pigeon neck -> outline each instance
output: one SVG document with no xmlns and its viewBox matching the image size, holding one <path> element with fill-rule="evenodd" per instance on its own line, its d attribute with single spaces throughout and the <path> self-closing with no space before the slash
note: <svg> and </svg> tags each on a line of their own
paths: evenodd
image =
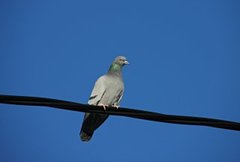
<svg viewBox="0 0 240 162">
<path fill-rule="evenodd" d="M 110 66 L 108 73 L 109 72 L 110 73 L 114 73 L 122 75 L 121 74 L 122 66 L 118 64 L 114 63 Z"/>
</svg>

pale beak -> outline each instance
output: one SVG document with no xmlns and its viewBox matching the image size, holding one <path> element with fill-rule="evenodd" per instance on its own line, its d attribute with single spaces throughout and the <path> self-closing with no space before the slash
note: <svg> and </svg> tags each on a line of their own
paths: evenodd
<svg viewBox="0 0 240 162">
<path fill-rule="evenodd" d="M 126 59 L 124 62 L 125 66 L 126 65 L 130 64 Z"/>
</svg>

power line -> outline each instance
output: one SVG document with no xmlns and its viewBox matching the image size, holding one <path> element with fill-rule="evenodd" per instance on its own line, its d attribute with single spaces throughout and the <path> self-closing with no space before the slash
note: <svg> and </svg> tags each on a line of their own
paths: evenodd
<svg viewBox="0 0 240 162">
<path fill-rule="evenodd" d="M 90 105 L 67 101 L 48 98 L 37 97 L 23 96 L 4 95 L 0 95 L 0 103 L 7 104 L 21 105 L 34 106 L 44 106 L 61 109 L 82 112 L 86 112 L 99 113 L 113 115 L 122 116 L 141 119 L 159 122 L 162 122 L 178 124 L 184 124 L 193 125 L 206 126 L 226 129 L 240 131 L 240 123 L 236 122 L 229 121 L 209 118 L 197 117 L 189 116 L 169 115 L 152 112 L 127 108 L 122 108 L 122 107 L 118 109 L 112 107 L 108 107 L 106 111 L 102 109 L 97 106 Z"/>
</svg>

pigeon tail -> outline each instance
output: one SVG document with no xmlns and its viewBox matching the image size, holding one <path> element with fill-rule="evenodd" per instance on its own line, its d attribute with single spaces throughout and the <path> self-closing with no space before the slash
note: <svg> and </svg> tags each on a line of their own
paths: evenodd
<svg viewBox="0 0 240 162">
<path fill-rule="evenodd" d="M 88 142 L 91 138 L 93 134 L 89 135 L 86 133 L 82 131 L 80 133 L 80 139 L 85 142 Z"/>
<path fill-rule="evenodd" d="M 84 119 L 80 133 L 80 137 L 82 141 L 86 141 L 86 142 L 90 140 L 93 135 L 94 131 L 107 119 L 109 115 L 107 114 L 88 113 L 85 113 Z"/>
</svg>

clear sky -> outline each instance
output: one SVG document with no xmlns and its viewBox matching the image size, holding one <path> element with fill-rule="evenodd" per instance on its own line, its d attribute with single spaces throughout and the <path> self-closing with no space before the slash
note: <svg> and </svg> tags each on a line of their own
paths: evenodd
<svg viewBox="0 0 240 162">
<path fill-rule="evenodd" d="M 93 0 L 88 1 L 74 0 L 63 1 L 59 0 L 43 0 L 39 1 L 21 0 L 1 0 L 0 6 L 0 94 L 23 95 L 55 98 L 83 103 L 86 104 L 96 79 L 107 71 L 114 57 L 121 55 L 126 56 L 131 64 L 124 68 L 125 92 L 121 106 L 169 114 L 197 116 L 215 118 L 240 122 L 240 2 L 236 0 L 174 0 L 156 1 L 123 0 L 119 1 Z M 53 161 L 64 162 L 68 161 L 97 162 L 121 162 L 125 161 L 152 162 L 160 161 L 169 162 L 240 162 L 240 132 L 199 126 L 193 126 L 151 122 L 123 117 L 112 116 L 96 131 L 90 143 L 82 143 L 79 138 L 79 131 L 83 117 L 83 113 L 40 107 L 17 106 L 0 104 L 0 161 L 7 162 L 38 162 Z"/>
</svg>

